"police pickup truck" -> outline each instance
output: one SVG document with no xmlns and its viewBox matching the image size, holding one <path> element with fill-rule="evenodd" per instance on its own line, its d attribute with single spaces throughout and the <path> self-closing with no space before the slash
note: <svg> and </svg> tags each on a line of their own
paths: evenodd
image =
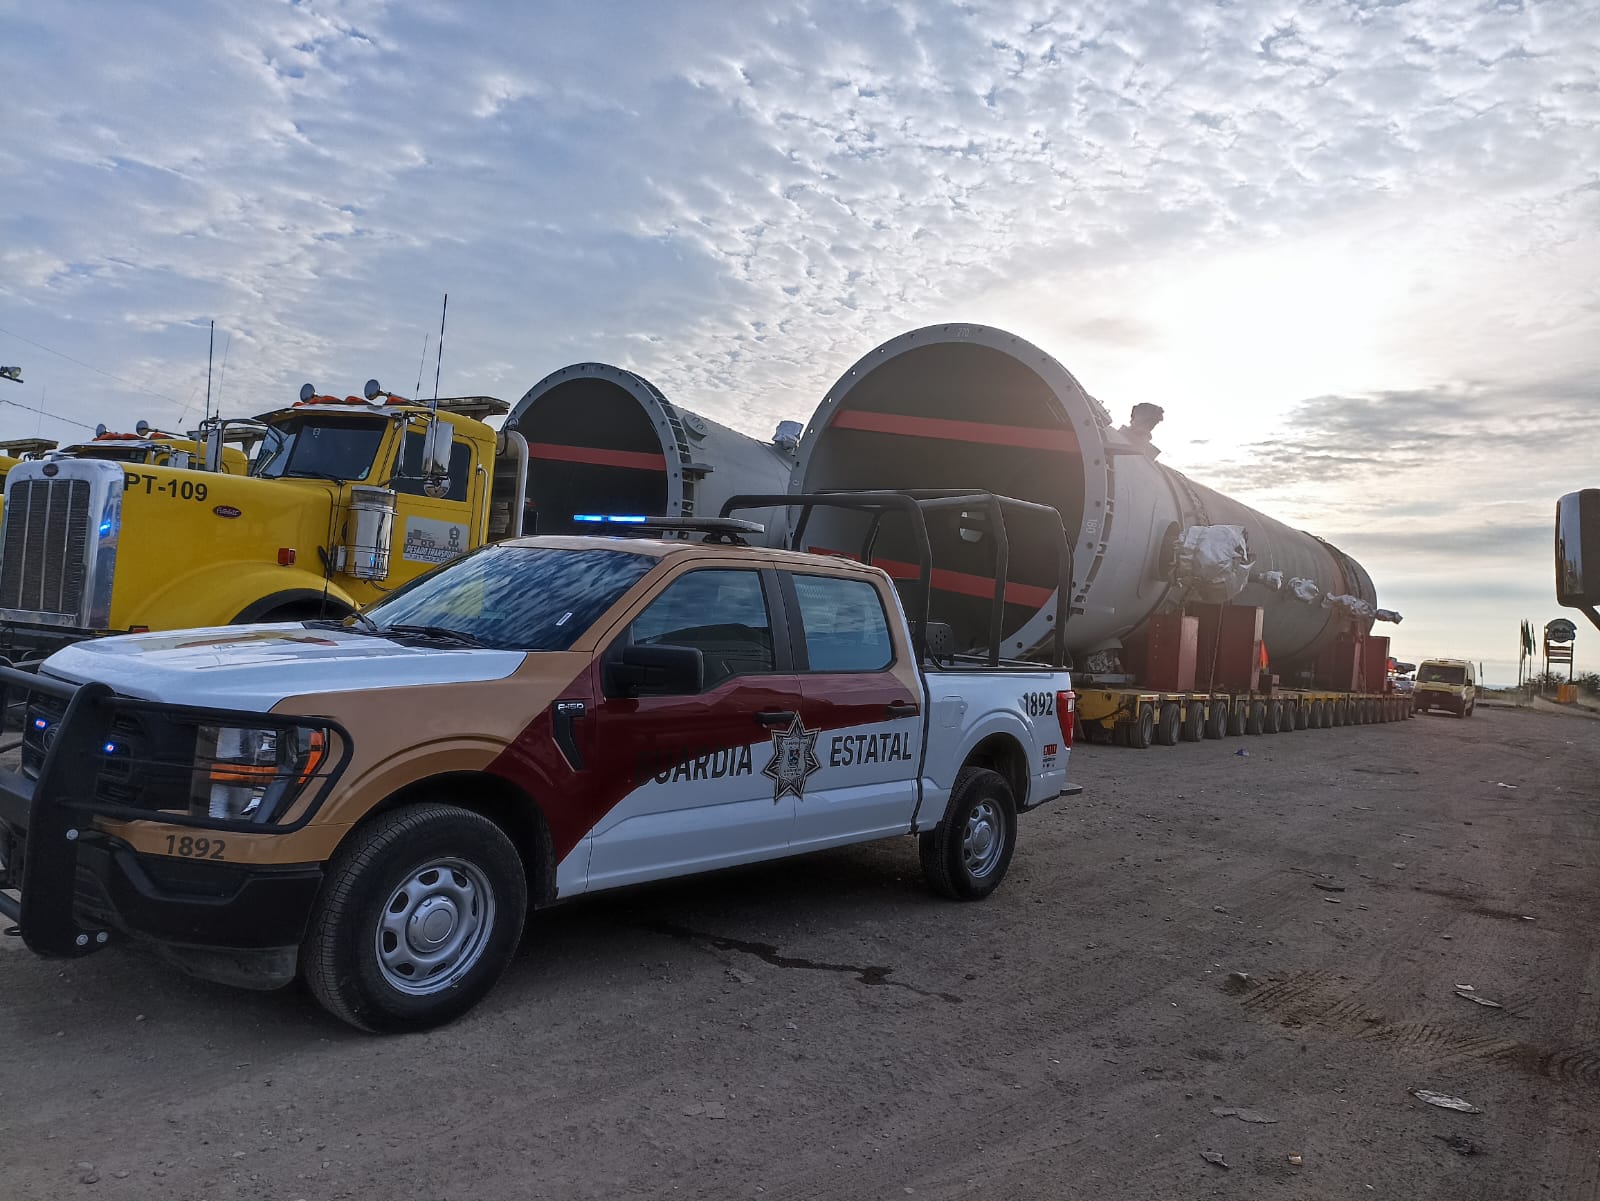
<svg viewBox="0 0 1600 1201">
<path fill-rule="evenodd" d="M 860 560 L 745 546 L 760 526 L 731 518 L 689 523 L 635 520 L 628 536 L 527 537 L 486 547 L 410 583 L 355 618 L 108 637 L 59 650 L 34 673 L 0 666 L 7 713 L 21 726 L 20 771 L 0 771 L 0 908 L 36 953 L 73 957 L 126 934 L 195 974 L 249 987 L 278 987 L 300 974 L 331 1013 L 373 1032 L 424 1028 L 456 1017 L 488 993 L 515 953 L 528 910 L 585 893 L 890 837 L 916 835 L 928 884 L 949 898 L 979 900 L 1000 885 L 1017 844 L 1019 813 L 1064 794 L 1075 707 L 1058 628 L 1049 663 L 1004 662 L 996 646 L 957 655 L 929 611 L 933 580 L 926 517 L 989 512 L 1003 585 L 1005 511 L 1038 507 L 980 495 L 857 494 L 735 499 L 732 507 L 838 504 L 913 527 L 922 561 L 900 588 L 871 562 L 870 536 Z M 1060 537 L 1064 581 L 1070 578 L 1070 550 Z"/>
</svg>

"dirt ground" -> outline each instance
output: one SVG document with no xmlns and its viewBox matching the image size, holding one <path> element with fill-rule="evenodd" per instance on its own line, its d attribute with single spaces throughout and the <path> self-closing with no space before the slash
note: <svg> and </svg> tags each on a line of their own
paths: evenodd
<svg viewBox="0 0 1600 1201">
<path fill-rule="evenodd" d="M 1150 749 L 1080 748 L 1071 761 L 1086 794 L 1027 816 L 1009 880 L 988 903 L 936 901 L 922 889 L 909 840 L 592 899 L 541 915 L 511 973 L 480 1011 L 436 1034 L 384 1040 L 356 1034 L 323 1015 L 302 991 L 250 995 L 186 980 L 122 947 L 66 965 L 36 960 L 13 939 L 0 939 L 0 1195 L 8 1201 L 69 1197 L 472 1199 L 619 1197 L 1221 1198 L 1600 1199 L 1600 726 L 1553 715 L 1483 708 L 1477 714 Z M 1416 1099 L 1418 1088 L 1464 1097 L 1482 1113 L 1449 1112 Z"/>
</svg>

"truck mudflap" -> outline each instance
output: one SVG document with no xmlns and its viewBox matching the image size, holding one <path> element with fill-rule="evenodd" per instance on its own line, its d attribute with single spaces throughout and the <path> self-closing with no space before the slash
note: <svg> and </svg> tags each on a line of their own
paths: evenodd
<svg viewBox="0 0 1600 1201">
<path fill-rule="evenodd" d="M 0 665 L 0 709 L 13 729 L 19 714 L 25 731 L 20 765 L 0 768 L 0 911 L 31 951 L 63 959 L 94 953 L 121 933 L 147 938 L 206 977 L 255 976 L 258 988 L 281 982 L 285 951 L 298 945 L 323 875 L 320 864 L 260 865 L 194 856 L 143 854 L 98 826 L 97 819 L 156 822 L 176 829 L 172 843 L 221 845 L 227 833 L 287 832 L 302 827 L 318 809 L 349 760 L 350 740 L 342 728 L 326 719 L 202 709 L 120 697 L 103 683 L 76 684 Z M 282 823 L 196 814 L 189 798 L 196 773 L 213 772 L 217 762 L 197 753 L 197 732 L 207 726 L 319 730 L 330 745 L 311 771 L 295 769 L 296 790 L 281 805 Z M 235 963 L 231 974 L 207 965 Z"/>
</svg>

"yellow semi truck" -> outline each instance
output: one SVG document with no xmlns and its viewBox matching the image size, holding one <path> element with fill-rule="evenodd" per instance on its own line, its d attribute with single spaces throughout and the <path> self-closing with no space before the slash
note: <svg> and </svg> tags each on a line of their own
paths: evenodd
<svg viewBox="0 0 1600 1201">
<path fill-rule="evenodd" d="M 515 432 L 498 433 L 482 419 L 508 410 L 504 402 L 488 397 L 447 398 L 431 406 L 388 394 L 369 380 L 365 398 L 322 395 L 306 384 L 298 404 L 259 416 L 264 439 L 246 476 L 92 458 L 61 458 L 19 464 L 8 471 L 0 536 L 0 653 L 17 660 L 102 633 L 346 616 L 433 567 L 485 543 L 520 534 L 527 473 L 527 443 Z M 206 449 L 214 462 L 227 430 L 215 426 Z"/>
</svg>

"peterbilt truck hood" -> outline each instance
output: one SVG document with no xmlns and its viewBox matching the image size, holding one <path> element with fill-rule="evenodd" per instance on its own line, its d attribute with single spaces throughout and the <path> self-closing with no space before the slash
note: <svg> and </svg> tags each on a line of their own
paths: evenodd
<svg viewBox="0 0 1600 1201">
<path fill-rule="evenodd" d="M 109 637 L 74 644 L 46 659 L 41 672 L 73 683 L 102 682 L 123 696 L 189 705 L 266 711 L 289 696 L 505 679 L 525 661 L 526 652 L 405 643 L 351 629 L 307 627 L 297 622 L 265 625 L 221 627 Z"/>
</svg>

